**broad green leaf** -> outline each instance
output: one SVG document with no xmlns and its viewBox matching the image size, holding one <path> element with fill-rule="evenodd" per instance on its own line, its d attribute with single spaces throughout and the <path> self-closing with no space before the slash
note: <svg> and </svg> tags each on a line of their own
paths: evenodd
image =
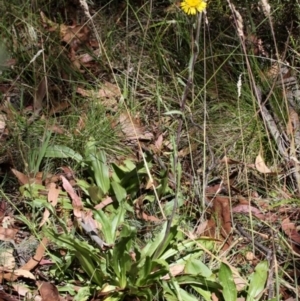
<svg viewBox="0 0 300 301">
<path fill-rule="evenodd" d="M 111 285 L 107 283 L 105 283 L 101 289 L 100 292 L 102 293 L 106 292 L 105 293 L 111 292 L 115 292 L 117 290 L 117 286 Z"/>
<path fill-rule="evenodd" d="M 44 156 L 48 158 L 70 158 L 74 160 L 79 163 L 82 163 L 83 159 L 81 155 L 70 148 L 64 145 L 49 145 L 46 150 Z"/>
<path fill-rule="evenodd" d="M 138 296 L 136 297 L 141 297 L 140 300 L 151 301 L 155 300 L 153 293 L 155 294 L 155 292 L 149 288 L 147 287 L 141 287 L 143 288 L 137 287 L 137 288 L 135 287 L 131 288 L 130 286 L 130 291 L 131 295 Z"/>
<path fill-rule="evenodd" d="M 147 275 L 147 276 L 144 280 L 144 285 L 150 285 L 160 280 L 161 278 L 169 273 L 169 265 L 166 261 L 162 260 L 152 260 L 152 262 L 151 271 L 155 271 Z"/>
<path fill-rule="evenodd" d="M 149 241 L 146 246 L 142 249 L 141 253 L 141 257 L 144 258 L 147 256 L 152 256 L 163 240 L 165 235 L 166 225 L 167 227 L 167 222 L 165 222 L 162 227 L 161 231 L 159 233 L 155 238 L 153 241 Z"/>
<path fill-rule="evenodd" d="M 155 252 L 155 257 L 157 258 L 164 259 L 160 257 L 162 257 L 168 248 L 169 249 L 171 247 L 171 243 L 174 239 L 178 233 L 178 226 L 176 225 L 171 227 L 169 233 L 167 237 L 164 237 L 164 239 L 160 248 L 159 253 Z"/>
<path fill-rule="evenodd" d="M 102 232 L 104 237 L 104 241 L 108 244 L 113 244 L 115 239 L 115 228 L 114 228 L 111 226 L 112 222 L 106 214 L 101 210 L 97 210 L 94 215 L 95 220 L 97 220 L 101 225 L 101 232 Z M 113 219 L 113 215 L 111 218 Z"/>
<path fill-rule="evenodd" d="M 89 278 L 89 280 L 99 285 L 102 285 L 104 280 L 103 273 L 97 266 L 89 256 L 89 254 L 85 253 L 83 253 L 83 250 L 79 248 L 78 249 L 77 253 L 76 251 L 76 256 L 79 261 L 82 268 L 87 274 Z"/>
<path fill-rule="evenodd" d="M 114 181 L 111 182 L 112 188 L 117 199 L 119 203 L 124 202 L 126 199 L 127 194 L 126 191 L 121 185 Z"/>
<path fill-rule="evenodd" d="M 164 211 L 166 215 L 171 215 L 173 210 L 174 204 L 174 199 L 170 200 L 164 207 Z M 182 194 L 182 193 L 179 192 L 177 198 L 178 205 L 177 203 L 178 208 L 182 207 L 182 206 L 184 203 L 184 198 Z"/>
<path fill-rule="evenodd" d="M 23 196 L 29 198 L 41 198 L 41 194 L 40 191 L 42 191 L 46 190 L 45 186 L 43 185 L 38 184 L 34 183 L 29 183 L 20 187 L 20 191 Z M 46 197 L 45 198 L 46 200 Z"/>
<path fill-rule="evenodd" d="M 117 229 L 121 223 L 123 223 L 126 211 L 123 206 L 120 206 L 117 211 L 116 213 L 112 213 L 108 214 L 104 213 L 104 211 L 100 210 L 95 210 L 94 213 L 94 217 L 101 225 L 102 226 L 101 231 L 103 233 L 105 242 L 109 244 L 114 244 L 115 242 L 115 238 L 117 233 Z"/>
<path fill-rule="evenodd" d="M 140 286 L 145 285 L 145 279 L 150 275 L 151 271 L 152 263 L 152 259 L 148 256 L 147 256 L 144 264 L 139 268 L 137 284 L 138 285 Z"/>
<path fill-rule="evenodd" d="M 124 163 L 126 166 L 120 165 L 122 166 L 118 166 L 114 164 L 112 164 L 112 165 L 114 172 L 112 175 L 112 179 L 116 182 L 118 183 L 126 190 L 127 194 L 136 194 L 140 189 L 140 183 L 143 178 L 147 175 L 147 172 L 144 166 L 144 162 L 139 163 L 136 165 L 129 160 L 125 160 Z M 151 168 L 151 164 L 147 163 L 149 168 Z"/>
<path fill-rule="evenodd" d="M 136 167 L 135 163 L 128 159 L 125 159 L 127 160 L 123 160 L 125 161 L 123 162 L 127 169 L 128 170 L 133 170 L 135 167 L 136 169 Z"/>
<path fill-rule="evenodd" d="M 256 298 L 259 298 L 261 293 L 263 292 L 266 282 L 268 274 L 268 265 L 267 261 L 264 261 L 259 263 L 256 267 L 254 272 L 251 276 L 250 284 L 249 285 L 247 297 L 246 301 L 254 301 L 259 300 Z"/>
<path fill-rule="evenodd" d="M 184 269 L 185 273 L 195 275 L 200 275 L 207 278 L 211 276 L 212 275 L 212 271 L 200 260 L 196 259 L 192 257 L 187 262 Z"/>
<path fill-rule="evenodd" d="M 166 299 L 168 301 L 178 301 L 178 300 L 177 296 L 170 292 L 166 292 L 165 294 L 164 292 L 164 299 Z"/>
<path fill-rule="evenodd" d="M 122 288 L 125 288 L 127 283 L 126 277 L 127 273 L 130 268 L 132 264 L 132 260 L 130 256 L 129 255 L 129 250 L 130 250 L 134 240 L 136 233 L 135 229 L 124 225 L 120 235 L 120 238 L 113 248 L 113 255 L 111 264 L 119 280 L 118 286 Z"/>
<path fill-rule="evenodd" d="M 236 285 L 235 285 L 231 269 L 224 263 L 221 263 L 221 266 L 219 272 L 219 278 L 220 282 L 223 287 L 222 293 L 225 301 L 236 301 L 237 297 L 237 292 Z"/>
<path fill-rule="evenodd" d="M 152 203 L 158 199 L 155 197 L 155 195 L 146 194 L 143 200 L 144 202 L 147 201 L 151 203 Z"/>
<path fill-rule="evenodd" d="M 89 286 L 84 286 L 86 287 L 81 287 L 78 291 L 78 293 L 74 296 L 73 300 L 76 301 L 83 301 L 88 300 L 91 295 L 91 290 Z"/>
<path fill-rule="evenodd" d="M 186 291 L 184 289 L 180 288 L 179 287 L 179 292 L 180 296 L 183 301 L 198 301 L 199 299 Z"/>
<path fill-rule="evenodd" d="M 105 301 L 119 301 L 123 300 L 124 296 L 123 297 L 123 293 L 113 293 L 112 295 L 105 298 Z"/>
<path fill-rule="evenodd" d="M 75 246 L 74 246 L 76 250 L 75 255 L 76 253 L 76 258 L 78 259 L 82 268 L 87 274 L 89 278 L 89 280 L 99 285 L 103 285 L 104 277 L 105 279 L 103 271 L 101 271 L 99 265 L 96 263 L 101 261 L 99 257 L 95 258 L 95 256 L 91 256 L 90 252 L 85 248 L 82 246 L 81 241 L 77 243 L 75 241 Z"/>
<path fill-rule="evenodd" d="M 161 253 L 160 259 L 162 259 L 166 260 L 171 257 L 172 257 L 180 252 L 184 251 L 187 252 L 195 252 L 195 250 L 193 249 L 196 245 L 197 243 L 197 251 L 202 253 L 201 249 L 201 245 L 203 245 L 206 249 L 211 250 L 214 244 L 212 244 L 211 239 L 207 239 L 199 238 L 200 239 L 192 240 L 186 240 L 181 242 L 176 245 L 176 248 L 169 248 L 167 251 L 166 249 L 162 255 Z"/>
<path fill-rule="evenodd" d="M 60 286 L 58 288 L 59 293 L 67 293 L 72 296 L 74 296 L 73 299 L 73 300 L 75 299 L 75 295 L 77 295 L 78 291 L 74 290 L 76 289 L 75 285 L 68 283 L 64 284 L 66 285 Z M 89 290 L 91 289 L 88 287 L 82 287 L 82 289 L 87 288 Z M 79 290 L 80 292 L 80 289 Z"/>
<path fill-rule="evenodd" d="M 88 189 L 88 194 L 90 197 L 93 203 L 93 204 L 97 204 L 102 200 L 104 196 L 101 189 L 97 186 L 90 186 Z"/>
<path fill-rule="evenodd" d="M 171 281 L 165 282 L 162 283 L 163 288 L 164 298 L 168 301 L 184 301 L 186 300 L 182 299 L 180 292 L 180 287 L 176 279 L 172 278 L 171 277 Z"/>
<path fill-rule="evenodd" d="M 114 171 L 112 175 L 112 179 L 117 182 L 119 183 L 125 176 L 128 171 L 124 167 L 116 165 L 117 164 L 113 163 L 111 165 Z"/>
<path fill-rule="evenodd" d="M 161 177 L 160 182 L 157 188 L 157 192 L 159 196 L 160 197 L 164 195 L 171 190 L 168 185 L 169 181 L 168 173 L 169 175 L 169 173 L 167 169 L 166 169 L 161 172 Z"/>
<path fill-rule="evenodd" d="M 199 287 L 195 286 L 192 285 L 192 288 L 198 293 L 207 301 L 211 301 L 212 299 L 211 295 L 212 295 L 210 291 L 208 290 L 203 289 Z"/>
<path fill-rule="evenodd" d="M 84 180 L 80 179 L 76 179 L 76 184 L 83 190 L 86 195 L 89 195 L 88 189 L 91 185 L 91 184 Z"/>
<path fill-rule="evenodd" d="M 198 286 L 203 287 L 214 289 L 218 289 L 218 290 L 222 289 L 222 287 L 219 283 L 215 281 L 209 280 L 201 276 L 185 275 L 180 275 L 176 277 L 177 282 L 181 285 L 194 285 Z"/>
<path fill-rule="evenodd" d="M 93 173 L 94 179 L 97 185 L 102 191 L 105 195 L 109 190 L 110 186 L 109 169 L 107 163 L 106 155 L 105 152 L 96 148 L 95 141 L 91 138 L 87 143 L 87 145 L 85 151 L 85 159 L 89 165 L 89 166 Z"/>
<path fill-rule="evenodd" d="M 44 227 L 44 231 L 46 232 L 48 237 L 52 240 L 58 245 L 74 252 L 75 252 L 76 256 L 80 263 L 82 268 L 86 272 L 90 279 L 90 280 L 99 285 L 103 285 L 104 276 L 103 271 L 100 270 L 100 263 L 103 258 L 98 255 L 99 251 L 85 241 L 81 241 L 76 238 L 70 234 L 58 234 L 48 228 Z"/>
</svg>

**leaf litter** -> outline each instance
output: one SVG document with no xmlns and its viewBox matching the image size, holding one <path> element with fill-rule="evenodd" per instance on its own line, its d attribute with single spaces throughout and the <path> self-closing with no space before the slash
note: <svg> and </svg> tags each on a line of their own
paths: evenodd
<svg viewBox="0 0 300 301">
<path fill-rule="evenodd" d="M 233 245 L 235 236 L 232 221 L 236 219 L 237 215 L 251 216 L 259 221 L 274 222 L 280 222 L 283 233 L 288 237 L 295 252 L 299 254 L 299 233 L 295 216 L 291 215 L 294 209 L 290 206 L 281 206 L 275 210 L 266 203 L 254 198 L 238 195 L 235 188 L 231 183 L 221 180 L 223 184 L 212 186 L 208 185 L 205 190 L 207 205 L 207 220 L 200 222 L 192 235 L 196 238 L 204 236 L 213 238 L 217 245 L 222 247 L 222 251 L 226 251 Z M 48 177 L 47 184 L 41 175 L 27 175 L 15 169 L 11 170 L 22 186 L 27 185 L 33 188 L 35 183 L 44 187 L 37 192 L 41 198 L 45 196 L 47 203 L 53 207 L 50 211 L 45 206 L 39 228 L 49 226 L 52 211 L 59 215 L 62 205 L 61 196 L 63 189 L 67 192 L 71 201 L 71 206 L 74 217 L 86 232 L 97 232 L 102 226 L 94 219 L 92 210 L 86 208 L 75 181 L 73 182 L 65 175 L 69 172 L 65 170 L 63 174 Z M 61 42 L 65 45 L 71 62 L 77 70 L 82 71 L 82 67 L 91 62 L 100 54 L 100 49 L 93 50 L 89 53 L 78 54 L 78 50 L 88 47 L 92 44 L 90 30 L 85 24 L 70 26 L 53 22 L 41 11 L 41 19 L 49 32 L 58 32 Z M 118 86 L 107 81 L 103 81 L 101 86 L 94 89 L 85 89 L 77 86 L 76 92 L 88 101 L 96 99 L 111 112 L 117 112 L 121 95 L 121 91 Z M 146 129 L 139 118 L 125 111 L 120 113 L 118 123 L 124 136 L 124 140 L 135 145 L 138 140 L 149 142 L 153 141 L 154 134 Z M 46 254 L 46 247 L 50 244 L 45 236 L 40 242 L 35 255 L 24 265 L 13 271 L 5 271 L 3 278 L 12 280 L 23 277 L 35 280 L 35 275 L 30 272 L 40 265 Z M 226 156 L 219 162 L 228 165 L 234 165 L 251 168 L 267 176 L 274 174 L 259 153 L 253 164 L 231 159 Z M 37 281 L 36 284 L 44 301 L 61 300 L 56 286 L 48 282 Z M 163 147 L 173 150 L 172 145 L 164 135 L 159 134 L 157 139 L 150 145 L 153 153 L 164 156 Z M 43 108 L 46 91 L 44 77 L 37 87 L 34 98 L 35 110 Z M 161 222 L 161 219 L 154 215 L 148 214 L 142 202 L 139 206 L 135 206 L 135 213 L 138 218 L 147 222 Z M 18 229 L 0 227 L 0 239 L 4 241 L 15 240 Z M 181 148 L 178 155 L 182 158 L 192 155 L 197 149 L 197 144 L 192 144 L 188 147 Z M 231 267 L 234 277 L 234 281 L 239 292 L 245 287 L 246 281 Z M 114 200 L 106 195 L 99 204 L 95 205 L 93 209 L 102 210 L 107 206 L 112 205 Z M 182 274 L 183 265 L 178 264 L 170 267 L 170 274 L 174 277 Z M 60 107 L 50 109 L 50 115 L 61 112 L 70 105 L 62 103 Z M 0 120 L 0 135 L 6 132 L 6 114 Z M 84 128 L 86 116 L 82 116 L 77 125 L 76 131 L 80 132 Z M 110 247 L 102 241 L 98 243 L 101 248 Z M 64 133 L 57 127 L 52 131 L 60 134 Z M 5 293 L 0 291 L 4 300 L 9 300 Z M 71 227 L 76 228 L 76 223 L 71 222 Z M 217 296 L 213 295 L 212 299 L 218 300 Z M 183 181 L 184 185 L 190 181 Z M 4 267 L 8 270 L 13 268 Z M 226 259 L 222 259 L 225 264 Z"/>
</svg>

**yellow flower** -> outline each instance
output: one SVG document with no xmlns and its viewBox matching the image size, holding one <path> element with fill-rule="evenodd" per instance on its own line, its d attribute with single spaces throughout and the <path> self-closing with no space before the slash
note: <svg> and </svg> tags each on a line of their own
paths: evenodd
<svg viewBox="0 0 300 301">
<path fill-rule="evenodd" d="M 202 12 L 206 7 L 206 2 L 202 0 L 183 0 L 185 1 L 181 2 L 181 7 L 183 11 L 187 14 L 195 15 L 198 12 Z"/>
</svg>

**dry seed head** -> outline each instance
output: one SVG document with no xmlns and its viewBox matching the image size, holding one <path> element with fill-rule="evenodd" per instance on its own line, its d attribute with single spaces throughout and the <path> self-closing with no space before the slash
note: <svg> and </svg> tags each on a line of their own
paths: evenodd
<svg viewBox="0 0 300 301">
<path fill-rule="evenodd" d="M 228 3 L 231 10 L 235 17 L 236 27 L 237 25 L 237 31 L 239 36 L 244 38 L 243 25 L 243 20 L 241 15 L 235 7 L 234 4 L 231 3 L 230 0 L 227 0 Z"/>
<path fill-rule="evenodd" d="M 261 0 L 260 2 L 264 15 L 269 18 L 271 17 L 270 14 L 270 6 L 267 0 Z"/>
</svg>

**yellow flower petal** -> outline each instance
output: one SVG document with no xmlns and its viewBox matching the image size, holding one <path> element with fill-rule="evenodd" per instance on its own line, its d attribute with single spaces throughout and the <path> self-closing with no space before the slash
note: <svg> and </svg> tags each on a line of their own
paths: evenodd
<svg viewBox="0 0 300 301">
<path fill-rule="evenodd" d="M 202 12 L 206 7 L 206 2 L 203 0 L 183 0 L 185 1 L 181 2 L 181 7 L 183 11 L 187 14 L 191 14 L 194 15 L 198 12 Z"/>
</svg>

